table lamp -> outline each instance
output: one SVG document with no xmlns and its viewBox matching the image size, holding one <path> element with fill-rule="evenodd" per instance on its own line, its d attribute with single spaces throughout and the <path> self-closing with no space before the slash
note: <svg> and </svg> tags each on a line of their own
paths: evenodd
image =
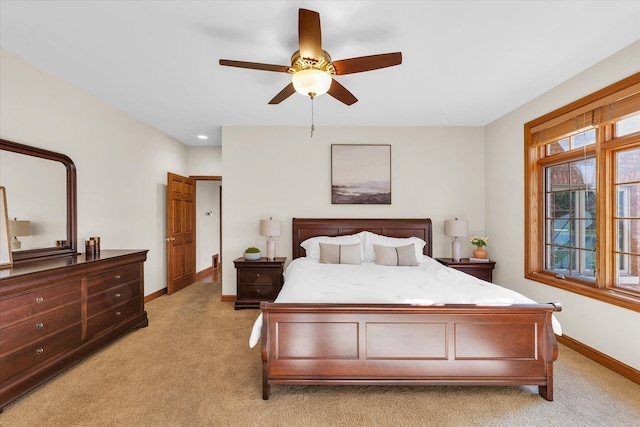
<svg viewBox="0 0 640 427">
<path fill-rule="evenodd" d="M 16 217 L 14 220 L 9 220 L 9 227 L 10 231 L 9 234 L 14 238 L 11 242 L 11 246 L 12 250 L 16 250 L 21 249 L 21 242 L 16 238 L 19 236 L 30 236 L 30 221 L 26 220 L 19 220 L 18 221 Z"/>
<path fill-rule="evenodd" d="M 273 261 L 275 258 L 275 241 L 273 238 L 281 235 L 281 220 L 273 220 L 270 216 L 270 219 L 266 220 L 260 220 L 260 235 L 270 237 L 267 241 L 267 252 L 266 256 L 268 260 Z"/>
<path fill-rule="evenodd" d="M 461 248 L 460 241 L 458 241 L 458 237 L 466 237 L 468 234 L 468 222 L 464 220 L 459 220 L 456 217 L 455 220 L 445 220 L 445 236 L 455 237 L 452 241 L 452 257 L 454 261 L 459 261 L 461 258 Z"/>
</svg>

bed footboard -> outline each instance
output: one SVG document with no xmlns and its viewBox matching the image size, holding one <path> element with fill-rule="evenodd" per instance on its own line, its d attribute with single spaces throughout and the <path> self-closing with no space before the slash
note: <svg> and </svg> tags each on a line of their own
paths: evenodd
<svg viewBox="0 0 640 427">
<path fill-rule="evenodd" d="M 552 328 L 552 313 L 561 309 L 558 304 L 528 304 L 504 306 L 448 305 L 432 306 L 395 305 L 288 304 L 263 302 L 261 306 L 263 317 L 262 335 L 263 399 L 269 399 L 271 384 L 302 384 L 471 385 L 537 385 L 541 396 L 553 401 L 553 365 L 558 353 L 556 338 Z"/>
</svg>

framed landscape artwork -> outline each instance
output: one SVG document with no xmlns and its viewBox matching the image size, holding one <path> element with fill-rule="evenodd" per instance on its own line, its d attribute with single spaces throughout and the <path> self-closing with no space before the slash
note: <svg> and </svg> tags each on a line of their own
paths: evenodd
<svg viewBox="0 0 640 427">
<path fill-rule="evenodd" d="M 383 145 L 331 144 L 331 177 L 332 181 L 331 194 L 332 204 L 391 204 L 391 145 Z"/>
</svg>

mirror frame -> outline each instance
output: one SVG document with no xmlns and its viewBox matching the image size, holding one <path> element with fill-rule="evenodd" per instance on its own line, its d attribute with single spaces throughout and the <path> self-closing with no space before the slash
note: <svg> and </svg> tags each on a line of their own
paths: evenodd
<svg viewBox="0 0 640 427">
<path fill-rule="evenodd" d="M 19 262 L 32 261 L 48 257 L 57 257 L 77 254 L 77 184 L 76 167 L 72 160 L 66 155 L 10 141 L 4 139 L 0 139 L 0 150 L 8 151 L 44 159 L 60 162 L 65 166 L 66 172 L 66 204 L 67 216 L 66 220 L 67 228 L 67 245 L 59 247 L 56 246 L 18 251 L 13 251 L 12 254 L 14 264 Z"/>
</svg>

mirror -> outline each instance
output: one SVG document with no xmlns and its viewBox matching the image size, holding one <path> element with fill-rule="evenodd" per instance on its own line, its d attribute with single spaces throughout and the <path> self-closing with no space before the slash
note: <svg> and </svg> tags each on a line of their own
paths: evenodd
<svg viewBox="0 0 640 427">
<path fill-rule="evenodd" d="M 12 236 L 12 254 L 14 263 L 53 256 L 62 256 L 77 253 L 77 232 L 76 169 L 72 160 L 66 155 L 6 140 L 0 139 L 0 183 L 5 187 L 9 220 L 18 220 L 14 224 L 20 224 L 23 230 L 26 221 L 29 225 L 19 238 Z"/>
</svg>

